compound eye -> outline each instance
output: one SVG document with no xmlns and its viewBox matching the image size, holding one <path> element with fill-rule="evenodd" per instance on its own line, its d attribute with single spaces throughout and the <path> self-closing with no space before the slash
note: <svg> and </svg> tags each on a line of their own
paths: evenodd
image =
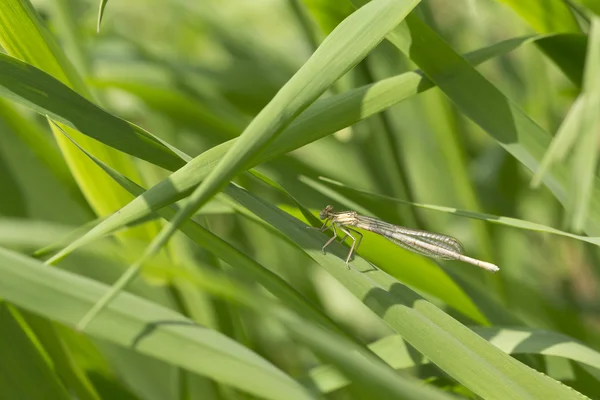
<svg viewBox="0 0 600 400">
<path fill-rule="evenodd" d="M 327 218 L 328 214 L 332 211 L 333 207 L 330 205 L 326 206 L 319 214 L 320 219 L 322 219 L 322 220 Z"/>
</svg>

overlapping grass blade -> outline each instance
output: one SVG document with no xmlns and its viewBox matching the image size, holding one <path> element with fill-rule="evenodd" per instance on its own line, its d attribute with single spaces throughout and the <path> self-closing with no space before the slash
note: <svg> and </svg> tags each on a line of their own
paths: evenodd
<svg viewBox="0 0 600 400">
<path fill-rule="evenodd" d="M 163 271 L 169 275 L 180 276 L 203 289 L 254 310 L 274 317 L 283 323 L 290 336 L 305 344 L 323 358 L 331 360 L 335 366 L 353 381 L 357 385 L 368 391 L 373 397 L 380 398 L 433 399 L 448 399 L 447 395 L 423 386 L 410 378 L 400 376 L 394 373 L 392 369 L 387 366 L 371 353 L 342 337 L 336 336 L 298 317 L 287 310 L 256 297 L 254 303 L 249 293 L 245 293 L 243 289 L 231 287 L 224 285 L 217 291 L 208 284 L 215 278 L 206 274 L 188 273 L 177 268 L 171 268 Z"/>
<path fill-rule="evenodd" d="M 5 54 L 0 54 L 0 95 L 23 104 L 42 114 L 48 115 L 53 120 L 64 124 L 82 132 L 86 135 L 114 148 L 168 169 L 177 169 L 184 165 L 181 155 L 158 139 L 142 129 L 105 111 L 43 71 Z"/>
<path fill-rule="evenodd" d="M 495 346 L 508 354 L 550 355 L 560 357 L 580 363 L 585 367 L 600 369 L 600 353 L 565 335 L 548 331 L 520 328 L 484 327 L 473 327 L 474 331 Z M 427 359 L 416 359 L 408 350 L 406 344 L 400 336 L 389 336 L 368 345 L 370 349 L 397 370 L 407 369 L 428 363 Z M 312 369 L 307 376 L 323 393 L 331 392 L 349 384 L 348 380 L 340 374 L 331 365 L 322 365 Z"/>
<path fill-rule="evenodd" d="M 459 216 L 464 217 L 482 220 L 492 223 L 531 231 L 547 233 L 567 237 L 600 246 L 600 237 L 591 237 L 578 235 L 540 224 L 524 220 L 513 218 L 469 211 L 454 208 L 428 204 L 417 203 L 380 195 L 366 191 L 352 188 L 335 181 L 321 177 L 321 180 L 330 186 L 336 188 L 342 188 L 349 191 L 375 197 L 380 199 L 425 209 L 449 213 Z"/>
<path fill-rule="evenodd" d="M 306 229 L 306 225 L 234 185 L 230 185 L 224 190 L 227 195 L 281 232 L 302 249 L 422 354 L 458 381 L 482 397 L 493 399 L 520 398 L 539 398 L 563 396 L 567 399 L 581 399 L 582 395 L 556 381 L 535 371 L 503 353 L 433 305 L 403 285 L 357 256 L 353 262 L 351 269 L 346 268 L 343 258 L 347 252 L 337 243 L 332 243 L 331 253 L 322 254 L 321 247 L 326 238 L 323 234 Z"/>
<path fill-rule="evenodd" d="M 490 134 L 493 138 L 529 170 L 536 171 L 544 153 L 550 144 L 550 135 L 538 125 L 519 107 L 504 95 L 454 51 L 434 32 L 415 15 L 410 15 L 406 18 L 408 30 L 399 29 L 392 32 L 387 38 L 415 62 L 432 81 L 436 82 L 438 86 L 463 113 Z M 566 204 L 569 178 L 564 168 L 558 166 L 545 176 L 544 183 L 561 203 Z M 600 234 L 600 185 L 595 177 L 590 216 L 586 222 L 585 231 L 591 235 Z M 447 79 L 448 75 L 454 78 Z"/>
<path fill-rule="evenodd" d="M 551 165 L 562 161 L 577 139 L 579 132 L 583 102 L 580 96 L 573 104 L 569 112 L 563 121 L 552 141 L 532 179 L 531 186 L 538 187 Z"/>
<path fill-rule="evenodd" d="M 139 260 L 115 284 L 115 291 L 125 286 L 141 265 L 159 251 L 182 224 L 226 185 L 236 175 L 245 170 L 248 162 L 263 151 L 269 143 L 274 139 L 305 109 L 313 102 L 331 85 L 364 57 L 418 4 L 419 0 L 411 0 L 401 3 L 391 0 L 375 0 L 354 13 L 340 24 L 323 43 L 303 66 L 279 91 L 261 112 L 255 117 L 235 143 L 227 152 L 215 167 L 189 197 L 184 206 L 152 242 Z M 95 312 L 93 309 L 82 323 L 93 318 Z M 101 309 L 103 304 L 98 304 L 96 308 Z M 104 301 L 110 301 L 108 296 Z"/>
<path fill-rule="evenodd" d="M 579 232 L 583 229 L 586 222 L 597 174 L 598 158 L 598 149 L 600 125 L 600 115 L 598 111 L 600 107 L 600 17 L 593 17 L 589 37 L 583 84 L 581 95 L 583 103 L 581 113 L 581 120 L 579 124 L 580 132 L 573 150 L 570 192 L 567 210 L 571 220 L 571 224 L 574 230 Z"/>
<path fill-rule="evenodd" d="M 0 43 L 7 53 L 30 64 L 30 67 L 1 54 L 3 60 L 30 68 L 36 67 L 50 74 L 82 96 L 91 99 L 92 94 L 64 53 L 57 41 L 48 29 L 29 0 L 8 0 L 0 2 Z M 56 140 L 79 187 L 94 211 L 99 215 L 106 215 L 120 208 L 130 200 L 129 195 L 111 181 L 93 165 L 74 148 L 70 146 L 58 132 Z M 75 129 L 66 126 L 71 135 L 90 151 L 133 179 L 141 181 L 142 179 L 132 160 L 110 147 L 81 135 Z M 40 83 L 36 80 L 29 81 L 23 75 L 12 83 L 24 90 L 37 91 L 37 95 L 41 97 L 40 101 L 45 102 L 49 100 L 47 93 L 36 86 Z M 126 232 L 127 236 L 147 239 L 157 231 L 158 227 L 148 223 L 145 227 Z M 10 80 L 15 80 L 4 68 L 0 68 L 0 77 Z"/>
<path fill-rule="evenodd" d="M 371 85 L 358 88 L 345 93 L 317 101 L 296 119 L 269 147 L 266 151 L 247 167 L 252 167 L 305 145 L 386 109 L 399 102 L 433 87 L 432 83 L 417 71 L 413 71 L 380 81 Z M 74 249 L 105 234 L 128 224 L 150 213 L 187 196 L 192 188 L 202 181 L 233 145 L 237 138 L 210 149 L 192 160 L 182 168 L 174 173 L 167 179 L 151 188 L 102 224 L 79 241 L 73 243 L 56 256 L 55 261 Z M 469 57 L 475 63 L 482 62 L 492 57 L 503 54 L 531 41 L 544 40 L 540 37 L 527 37 L 511 39 L 471 53 Z"/>
<path fill-rule="evenodd" d="M 188 220 L 181 226 L 181 231 L 198 244 L 229 264 L 249 274 L 280 300 L 301 315 L 326 327 L 334 332 L 345 334 L 331 319 L 318 309 L 284 280 L 236 248 L 214 234 L 193 220 Z M 93 156 L 84 149 L 78 146 L 80 150 L 89 157 L 113 179 L 126 190 L 137 197 L 145 190 Z M 171 205 L 156 212 L 167 221 L 175 216 L 179 208 L 175 205 Z"/>
<path fill-rule="evenodd" d="M 2 361 L 0 367 L 3 377 L 0 381 L 0 392 L 7 398 L 21 398 L 36 399 L 51 398 L 59 400 L 67 400 L 71 397 L 57 375 L 53 373 L 53 367 L 44 356 L 45 356 L 30 339 L 24 329 L 23 324 L 16 319 L 18 312 L 14 314 L 14 307 L 10 306 L 5 302 L 0 302 L 0 322 L 2 326 L 2 331 L 0 343 L 0 351 L 2 355 Z M 24 357 L 28 362 L 23 362 Z"/>
<path fill-rule="evenodd" d="M 280 398 L 305 399 L 311 398 L 303 388 L 287 375 L 253 352 L 218 332 L 199 326 L 176 312 L 127 293 L 121 293 L 97 320 L 88 327 L 89 334 L 157 358 L 264 398 L 276 399 Z M 52 320 L 73 326 L 91 306 L 107 289 L 106 285 L 54 268 L 48 268 L 37 261 L 0 248 L 0 270 L 3 278 L 0 282 L 0 296 L 15 304 Z"/>
<path fill-rule="evenodd" d="M 442 270 L 432 261 L 423 257 L 406 257 L 401 261 L 395 256 L 399 253 L 406 254 L 401 249 L 382 238 L 375 236 L 361 242 L 360 253 L 365 255 L 371 261 L 391 275 L 412 288 L 434 296 L 480 324 L 489 324 L 489 322 L 469 296 Z M 363 208 L 358 204 L 349 205 L 347 198 L 339 199 L 327 192 L 323 191 L 321 187 L 312 186 L 310 180 L 300 177 L 300 181 L 343 204 L 348 204 L 348 208 L 366 215 L 371 214 L 368 210 Z M 311 213 L 309 218 L 305 215 L 310 212 L 299 205 L 303 217 L 313 226 L 322 226 L 322 221 L 315 223 L 315 217 Z M 282 209 L 295 216 L 294 210 L 288 210 Z"/>
</svg>

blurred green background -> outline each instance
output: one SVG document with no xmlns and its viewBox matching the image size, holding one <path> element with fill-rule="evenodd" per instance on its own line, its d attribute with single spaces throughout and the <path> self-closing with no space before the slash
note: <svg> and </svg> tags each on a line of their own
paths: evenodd
<svg viewBox="0 0 600 400">
<path fill-rule="evenodd" d="M 279 307 L 297 317 L 295 308 L 256 277 L 221 255 L 243 253 L 241 263 L 257 263 L 277 276 L 338 328 L 328 332 L 356 346 L 383 343 L 374 353 L 397 370 L 396 379 L 419 380 L 449 398 L 537 398 L 553 391 L 555 382 L 520 379 L 513 360 L 537 370 L 591 398 L 600 398 L 599 309 L 600 255 L 594 235 L 600 234 L 600 206 L 595 203 L 599 122 L 595 106 L 600 106 L 600 25 L 595 1 L 423 0 L 410 14 L 426 27 L 410 20 L 397 31 L 412 34 L 411 51 L 399 51 L 398 41 L 383 41 L 321 96 L 320 115 L 297 136 L 334 126 L 339 115 L 322 105 L 368 85 L 404 74 L 418 80 L 424 75 L 439 86 L 426 91 L 426 77 L 404 96 L 402 86 L 391 86 L 376 114 L 360 102 L 341 111 L 349 123 L 276 153 L 266 161 L 256 158 L 254 174 L 240 170 L 234 182 L 268 210 L 261 214 L 226 189 L 197 212 L 193 220 L 232 246 L 219 250 L 178 233 L 127 290 L 168 308 L 241 345 L 291 379 L 309 398 L 411 398 L 408 393 L 372 389 L 386 386 L 369 375 L 386 376 L 363 364 L 363 381 L 344 368 L 352 363 L 335 357 L 286 325 L 287 319 L 262 304 Z M 6 54 L 53 75 L 82 96 L 75 110 L 59 91 L 50 92 L 43 76 L 17 81 L 8 58 L 1 63 L 0 134 L 0 245 L 37 263 L 66 245 L 95 224 L 133 199 L 64 137 L 48 115 L 94 155 L 147 189 L 171 174 L 156 163 L 121 153 L 75 132 L 76 113 L 86 119 L 86 99 L 194 157 L 239 136 L 341 22 L 356 10 L 351 1 L 298 0 L 108 1 L 97 33 L 98 1 L 77 0 L 9 0 L 0 7 L 0 42 Z M 17 278 L 0 286 L 0 378 L 0 398 L 223 399 L 262 397 L 285 398 L 286 391 L 249 375 L 246 383 L 233 384 L 219 355 L 201 362 L 190 349 L 189 358 L 204 364 L 198 371 L 171 354 L 168 344 L 153 353 L 118 341 L 106 326 L 119 326 L 121 317 L 106 315 L 105 328 L 83 335 L 71 329 L 83 313 L 56 315 L 42 311 L 52 301 L 32 286 L 16 287 Z M 307 235 L 324 244 L 326 237 L 289 222 L 291 234 L 285 232 L 287 213 L 306 222 L 307 209 L 314 215 L 330 203 L 338 210 L 352 209 L 400 225 L 458 237 L 470 256 L 497 264 L 501 270 L 494 275 L 457 261 L 437 261 L 413 254 L 373 234 L 365 233 L 357 266 L 347 270 L 341 260 L 347 250 L 338 248 L 326 257 L 298 238 Z M 151 219 L 86 246 L 56 265 L 60 270 L 110 284 L 139 256 L 165 223 L 155 213 Z M 449 345 L 419 326 L 413 337 L 385 317 L 359 286 L 369 280 L 393 293 L 399 281 L 403 307 L 420 310 L 410 288 L 460 323 L 460 328 L 432 317 L 468 354 L 491 351 L 484 362 L 499 375 L 488 375 L 469 358 L 437 361 L 434 355 Z M 487 59 L 476 71 L 451 51 L 464 55 L 474 51 Z M 545 153 L 550 166 L 540 187 L 530 184 Z M 464 324 L 500 349 L 497 354 L 463 332 Z M 46 95 L 49 104 L 38 103 L 15 89 L 19 85 Z M 375 278 L 357 272 L 369 263 L 382 273 Z M 448 207 L 442 211 L 412 206 L 406 202 Z M 325 363 L 332 363 L 354 384 L 348 384 Z M 100 116 L 89 123 L 110 132 Z M 588 241 L 566 236 L 565 232 L 593 236 Z M 8 258 L 1 261 L 5 268 L 17 268 Z M 386 371 L 385 363 L 375 356 L 373 362 Z M 514 107 L 507 115 L 502 100 Z M 413 398 L 426 398 L 415 388 Z M 580 99 L 583 112 L 572 106 Z M 33 253 L 50 245 L 48 252 Z"/>
</svg>

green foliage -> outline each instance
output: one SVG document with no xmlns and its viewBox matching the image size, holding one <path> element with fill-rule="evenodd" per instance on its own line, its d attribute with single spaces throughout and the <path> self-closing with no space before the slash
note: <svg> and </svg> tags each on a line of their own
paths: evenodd
<svg viewBox="0 0 600 400">
<path fill-rule="evenodd" d="M 600 282 L 600 183 L 597 172 L 600 84 L 600 21 L 592 1 L 462 2 L 377 0 L 257 2 L 239 0 L 191 2 L 56 0 L 5 0 L 0 7 L 0 215 L 0 398 L 43 399 L 309 399 L 313 398 L 484 399 L 576 399 L 600 397 L 600 330 L 597 320 Z M 407 251 L 368 231 L 349 268 L 344 263 L 349 243 L 333 243 L 322 253 L 329 232 L 319 232 L 318 210 L 329 204 L 414 228 L 446 233 L 461 239 L 469 255 L 501 266 L 495 275 L 455 261 L 436 261 Z"/>
</svg>

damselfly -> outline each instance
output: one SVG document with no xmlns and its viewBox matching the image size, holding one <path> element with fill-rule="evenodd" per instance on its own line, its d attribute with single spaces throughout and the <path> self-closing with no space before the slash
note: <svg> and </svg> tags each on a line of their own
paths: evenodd
<svg viewBox="0 0 600 400">
<path fill-rule="evenodd" d="M 334 235 L 325 244 L 322 249 L 325 253 L 325 248 L 338 237 L 337 228 L 345 234 L 342 240 L 347 236 L 351 238 L 353 242 L 346 260 L 347 266 L 352 255 L 358 248 L 364 235 L 351 227 L 363 229 L 380 235 L 400 246 L 410 251 L 429 257 L 448 260 L 457 260 L 469 263 L 492 272 L 500 270 L 496 265 L 465 256 L 462 244 L 455 238 L 441 234 L 407 228 L 395 225 L 370 217 L 360 215 L 354 211 L 333 212 L 333 207 L 329 205 L 318 214 L 324 222 L 321 231 L 332 228 Z M 358 235 L 358 239 L 352 233 Z"/>
</svg>

